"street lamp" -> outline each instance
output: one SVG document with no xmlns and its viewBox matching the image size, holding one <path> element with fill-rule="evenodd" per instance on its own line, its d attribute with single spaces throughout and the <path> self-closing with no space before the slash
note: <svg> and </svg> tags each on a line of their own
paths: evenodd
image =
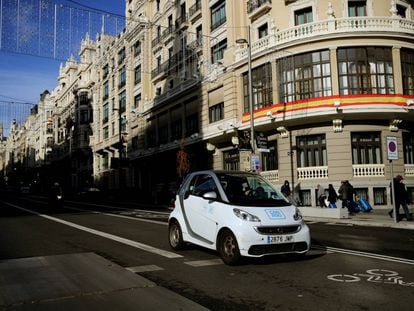
<svg viewBox="0 0 414 311">
<path fill-rule="evenodd" d="M 250 141 L 253 155 L 255 153 L 254 122 L 254 118 L 253 97 L 252 76 L 252 71 L 251 50 L 250 24 L 246 27 L 247 29 L 247 39 L 243 38 L 238 38 L 236 41 L 237 44 L 247 44 L 248 58 L 248 79 L 249 99 L 250 121 Z"/>
</svg>

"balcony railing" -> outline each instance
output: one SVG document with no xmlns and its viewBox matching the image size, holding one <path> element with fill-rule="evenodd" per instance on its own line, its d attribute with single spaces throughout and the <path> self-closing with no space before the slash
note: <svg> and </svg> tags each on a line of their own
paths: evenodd
<svg viewBox="0 0 414 311">
<path fill-rule="evenodd" d="M 411 36 L 414 34 L 414 21 L 401 18 L 385 17 L 354 17 L 350 18 L 344 18 L 320 21 L 297 26 L 271 34 L 263 38 L 252 43 L 251 48 L 252 54 L 260 53 L 293 41 L 310 39 L 321 36 L 331 36 L 350 35 L 354 32 L 375 32 L 383 35 L 394 33 L 400 35 L 404 33 Z M 236 51 L 235 58 L 236 61 L 247 58 L 247 48 Z"/>
<path fill-rule="evenodd" d="M 384 177 L 385 175 L 385 165 L 383 164 L 359 164 L 357 165 L 352 165 L 353 172 L 353 176 L 356 177 Z"/>
<path fill-rule="evenodd" d="M 271 183 L 276 186 L 279 180 L 279 174 L 278 170 L 273 170 L 271 171 L 263 171 L 259 174 L 262 176 L 266 179 Z"/>
<path fill-rule="evenodd" d="M 192 6 L 189 9 L 189 16 L 191 20 L 194 18 L 198 17 L 196 16 L 201 16 L 201 10 L 202 6 L 201 4 L 201 0 L 196 0 L 196 3 Z"/>
<path fill-rule="evenodd" d="M 404 165 L 405 175 L 407 177 L 414 177 L 414 164 L 406 164 Z"/>
<path fill-rule="evenodd" d="M 305 167 L 297 168 L 298 179 L 303 180 L 311 180 L 324 178 L 328 178 L 328 166 L 315 166 L 313 167 Z"/>
<path fill-rule="evenodd" d="M 175 28 L 174 26 L 170 25 L 168 28 L 164 29 L 162 33 L 161 40 L 164 40 L 174 33 L 176 29 Z"/>
<path fill-rule="evenodd" d="M 181 28 L 185 26 L 189 26 L 186 24 L 188 20 L 188 14 L 186 14 L 179 16 L 175 21 L 175 23 L 177 28 Z"/>
<path fill-rule="evenodd" d="M 247 4 L 247 11 L 249 15 L 256 12 L 260 8 L 271 8 L 271 5 L 272 1 L 270 0 L 249 0 Z"/>
</svg>

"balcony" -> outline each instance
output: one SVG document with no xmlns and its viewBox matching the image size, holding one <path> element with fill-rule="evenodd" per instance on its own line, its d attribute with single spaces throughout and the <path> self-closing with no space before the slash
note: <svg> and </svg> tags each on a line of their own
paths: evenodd
<svg viewBox="0 0 414 311">
<path fill-rule="evenodd" d="M 121 81 L 118 85 L 118 89 L 120 89 L 126 85 L 126 81 Z"/>
<path fill-rule="evenodd" d="M 272 6 L 272 1 L 270 0 L 251 0 L 247 2 L 247 11 L 249 18 L 254 19 L 264 14 L 271 10 Z"/>
<path fill-rule="evenodd" d="M 172 39 L 174 32 L 175 34 L 176 28 L 174 26 L 170 25 L 168 28 L 164 29 L 161 36 L 161 40 L 166 42 L 164 43 L 167 44 L 168 42 L 168 40 Z"/>
<path fill-rule="evenodd" d="M 197 19 L 201 17 L 201 8 L 202 8 L 201 4 L 201 0 L 196 0 L 196 3 L 192 6 L 189 9 L 189 17 L 192 23 L 194 23 Z"/>
<path fill-rule="evenodd" d="M 387 36 L 387 34 L 391 36 L 397 35 L 400 37 L 405 35 L 410 38 L 414 33 L 414 21 L 400 18 L 384 17 L 354 17 L 350 18 L 344 18 L 320 21 L 293 27 L 273 33 L 252 43 L 251 48 L 252 55 L 268 51 L 275 50 L 279 46 L 296 41 L 306 41 L 322 37 L 336 37 L 358 35 L 362 32 L 371 34 L 369 36 Z M 239 61 L 243 59 L 247 59 L 247 48 L 236 50 L 235 57 L 235 62 Z"/>
<path fill-rule="evenodd" d="M 261 177 L 262 176 L 271 183 L 276 186 L 279 181 L 279 174 L 278 170 L 274 170 L 270 171 L 264 171 L 260 172 Z"/>
<path fill-rule="evenodd" d="M 152 40 L 152 46 L 153 48 L 159 44 L 161 43 L 161 36 L 158 36 Z"/>
<path fill-rule="evenodd" d="M 188 44 L 188 47 L 196 52 L 198 52 L 202 51 L 203 45 L 203 38 L 199 38 L 193 41 Z"/>
<path fill-rule="evenodd" d="M 352 165 L 353 175 L 353 177 L 384 177 L 385 175 L 385 165 L 383 164 L 360 164 L 356 165 Z"/>
<path fill-rule="evenodd" d="M 414 164 L 406 164 L 404 165 L 405 177 L 414 177 Z"/>
<path fill-rule="evenodd" d="M 188 20 L 189 22 L 188 15 L 189 14 L 185 14 L 180 16 L 175 20 L 175 22 L 177 29 L 183 29 L 188 28 L 189 25 Z"/>
<path fill-rule="evenodd" d="M 305 167 L 297 168 L 298 179 L 301 180 L 309 180 L 326 179 L 329 177 L 328 174 L 328 166 L 316 166 L 312 167 Z"/>
</svg>

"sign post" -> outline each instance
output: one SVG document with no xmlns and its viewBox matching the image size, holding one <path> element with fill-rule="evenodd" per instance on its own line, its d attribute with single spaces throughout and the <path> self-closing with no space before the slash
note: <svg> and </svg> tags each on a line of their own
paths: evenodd
<svg viewBox="0 0 414 311">
<path fill-rule="evenodd" d="M 391 136 L 387 136 L 387 159 L 389 160 L 390 164 L 390 169 L 391 191 L 391 197 L 393 213 L 394 217 L 394 221 L 397 222 L 397 211 L 395 201 L 395 191 L 394 187 L 393 168 L 393 160 L 398 160 L 398 158 L 397 137 Z"/>
</svg>

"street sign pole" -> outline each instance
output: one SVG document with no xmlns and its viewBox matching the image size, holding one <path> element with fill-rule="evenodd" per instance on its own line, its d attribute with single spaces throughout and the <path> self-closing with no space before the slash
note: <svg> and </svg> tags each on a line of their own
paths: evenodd
<svg viewBox="0 0 414 311">
<path fill-rule="evenodd" d="M 398 160 L 398 158 L 397 137 L 391 136 L 387 136 L 387 157 L 390 162 L 390 169 L 391 191 L 391 198 L 393 209 L 394 222 L 397 222 L 398 218 L 396 205 L 395 200 L 395 194 L 393 166 L 393 160 Z"/>
</svg>

